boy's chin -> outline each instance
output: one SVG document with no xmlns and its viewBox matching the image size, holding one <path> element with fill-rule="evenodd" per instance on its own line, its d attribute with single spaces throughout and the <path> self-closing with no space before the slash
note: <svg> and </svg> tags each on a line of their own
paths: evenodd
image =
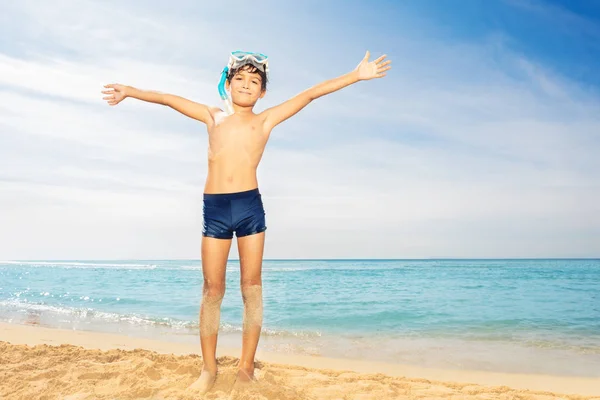
<svg viewBox="0 0 600 400">
<path fill-rule="evenodd" d="M 247 101 L 249 100 L 243 101 L 244 100 L 240 101 L 238 98 L 238 100 L 234 100 L 234 103 L 239 106 L 244 107 L 253 107 L 256 103 L 258 101 Z"/>
</svg>

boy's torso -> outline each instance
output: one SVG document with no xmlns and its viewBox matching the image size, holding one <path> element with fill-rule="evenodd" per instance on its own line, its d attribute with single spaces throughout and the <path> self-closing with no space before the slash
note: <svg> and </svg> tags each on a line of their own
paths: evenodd
<svg viewBox="0 0 600 400">
<path fill-rule="evenodd" d="M 233 193 L 258 188 L 256 172 L 270 134 L 264 131 L 262 116 L 255 114 L 241 115 L 237 114 L 226 116 L 218 109 L 211 109 L 212 121 L 207 126 L 209 139 L 208 148 L 208 175 L 203 193 Z"/>
</svg>

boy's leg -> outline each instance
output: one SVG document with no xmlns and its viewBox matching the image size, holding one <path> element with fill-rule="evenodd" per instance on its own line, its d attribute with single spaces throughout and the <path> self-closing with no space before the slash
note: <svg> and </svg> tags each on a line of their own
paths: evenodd
<svg viewBox="0 0 600 400">
<path fill-rule="evenodd" d="M 231 239 L 220 239 L 203 236 L 201 250 L 202 265 L 204 281 L 202 301 L 199 318 L 201 347 L 204 366 L 200 378 L 190 386 L 202 392 L 208 391 L 214 383 L 217 371 L 216 356 L 217 339 L 220 320 L 220 309 L 225 290 L 226 265 L 231 245 Z"/>
<path fill-rule="evenodd" d="M 238 379 L 241 381 L 248 381 L 254 378 L 254 360 L 261 332 L 263 316 L 262 283 L 261 273 L 265 236 L 265 231 L 262 232 L 237 238 L 241 270 L 241 289 L 244 306 L 244 311 L 242 352 L 239 366 Z"/>
</svg>

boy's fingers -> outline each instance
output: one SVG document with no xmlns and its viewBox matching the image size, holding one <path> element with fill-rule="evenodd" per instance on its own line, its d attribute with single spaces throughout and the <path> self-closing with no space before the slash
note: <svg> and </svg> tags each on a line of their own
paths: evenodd
<svg viewBox="0 0 600 400">
<path fill-rule="evenodd" d="M 100 93 L 107 94 L 111 94 L 115 92 L 111 90 L 105 90 L 107 91 L 103 91 Z"/>
<path fill-rule="evenodd" d="M 385 54 L 381 56 L 374 61 L 376 63 L 378 63 L 384 59 L 387 55 Z"/>
</svg>

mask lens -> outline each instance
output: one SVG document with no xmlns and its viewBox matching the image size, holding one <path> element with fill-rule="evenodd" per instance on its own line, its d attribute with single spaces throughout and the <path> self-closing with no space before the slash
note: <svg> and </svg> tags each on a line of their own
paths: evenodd
<svg viewBox="0 0 600 400">
<path fill-rule="evenodd" d="M 258 62 L 263 62 L 268 58 L 264 55 L 259 53 L 255 53 L 240 51 L 235 51 L 231 53 L 232 57 L 238 61 L 243 61 L 243 60 L 248 58 L 249 57 L 253 58 Z"/>
<path fill-rule="evenodd" d="M 232 52 L 231 55 L 233 58 L 239 61 L 243 60 L 246 56 L 247 54 L 243 52 L 239 52 L 240 51 L 236 52 Z"/>
</svg>

